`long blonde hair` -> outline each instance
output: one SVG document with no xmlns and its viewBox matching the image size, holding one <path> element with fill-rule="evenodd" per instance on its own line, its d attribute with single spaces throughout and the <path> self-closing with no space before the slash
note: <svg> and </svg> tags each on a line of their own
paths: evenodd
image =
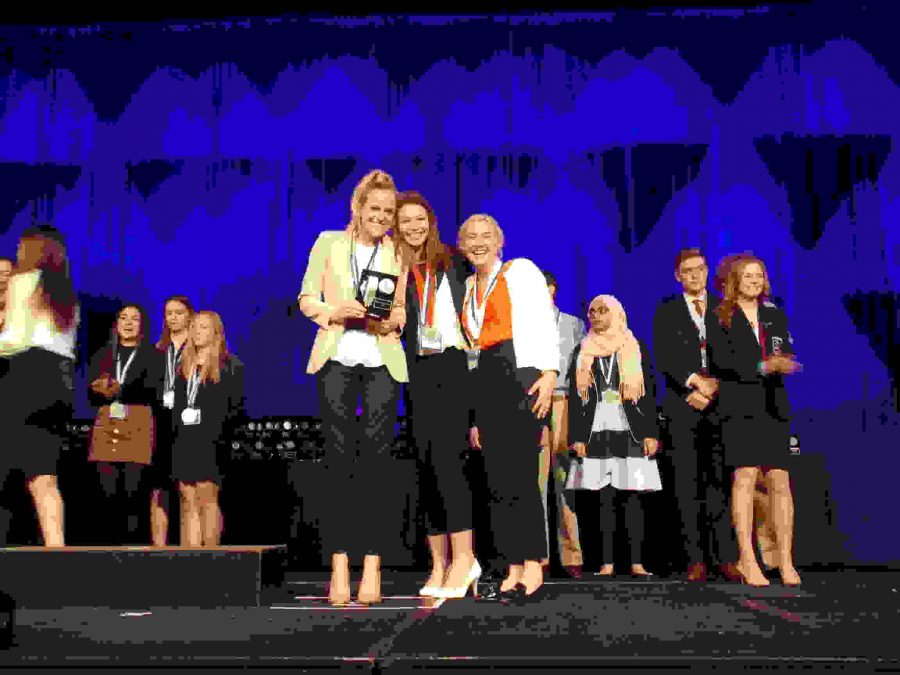
<svg viewBox="0 0 900 675">
<path fill-rule="evenodd" d="M 396 194 L 397 190 L 393 178 L 387 173 L 380 169 L 376 169 L 369 172 L 363 176 L 354 188 L 351 199 L 351 219 L 345 230 L 353 236 L 358 231 L 360 224 L 361 210 L 367 199 L 370 192 L 377 189 L 390 190 Z"/>
<path fill-rule="evenodd" d="M 198 350 L 194 342 L 193 331 L 196 321 L 203 316 L 211 321 L 213 329 L 213 339 L 208 348 L 208 356 L 200 371 L 200 378 L 201 382 L 211 381 L 215 383 L 219 383 L 221 376 L 221 371 L 228 358 L 229 354 L 224 332 L 224 326 L 220 316 L 216 312 L 206 310 L 195 313 L 191 318 L 181 363 L 182 373 L 186 379 L 190 378 L 197 360 Z"/>
<path fill-rule="evenodd" d="M 763 301 L 771 295 L 769 280 L 765 265 L 761 259 L 750 253 L 741 253 L 724 258 L 718 265 L 716 277 L 716 285 L 722 296 L 722 301 L 715 310 L 720 324 L 729 329 L 731 328 L 733 315 L 737 305 L 739 284 L 743 273 L 747 266 L 754 263 L 760 265 L 764 278 L 764 286 L 758 301 Z"/>
</svg>

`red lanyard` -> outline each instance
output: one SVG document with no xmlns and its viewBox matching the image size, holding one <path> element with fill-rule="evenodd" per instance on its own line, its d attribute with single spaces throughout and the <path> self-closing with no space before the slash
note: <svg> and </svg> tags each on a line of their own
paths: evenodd
<svg viewBox="0 0 900 675">
<path fill-rule="evenodd" d="M 413 266 L 413 272 L 415 280 L 420 308 L 423 313 L 425 318 L 424 325 L 431 327 L 434 325 L 434 312 L 436 289 L 436 276 L 432 270 L 426 266 L 426 276 L 429 278 L 427 303 L 425 297 L 426 278 L 422 274 L 418 264 Z"/>
</svg>

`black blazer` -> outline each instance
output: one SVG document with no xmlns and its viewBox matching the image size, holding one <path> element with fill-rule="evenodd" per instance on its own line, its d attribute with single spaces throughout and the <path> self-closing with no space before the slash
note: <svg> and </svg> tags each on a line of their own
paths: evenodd
<svg viewBox="0 0 900 675">
<path fill-rule="evenodd" d="M 156 407 L 160 401 L 164 375 L 164 365 L 158 357 L 158 352 L 152 344 L 146 342 L 139 345 L 133 361 L 127 372 L 126 382 L 122 386 L 118 400 L 127 405 L 144 405 Z M 115 370 L 112 346 L 107 346 L 99 351 L 92 360 L 88 372 L 88 399 L 91 406 L 98 408 L 112 402 L 90 389 L 90 384 L 102 374 L 109 374 L 115 377 Z"/>
<path fill-rule="evenodd" d="M 700 338 L 683 295 L 679 293 L 662 301 L 655 311 L 653 328 L 656 365 L 665 383 L 666 391 L 663 401 L 663 411 L 668 416 L 684 414 L 701 414 L 689 406 L 685 400 L 691 390 L 684 384 L 692 373 L 699 373 L 702 365 L 700 351 Z M 708 342 L 712 324 L 717 323 L 717 318 L 714 312 L 720 301 L 717 296 L 707 292 L 708 306 L 704 317 L 706 325 Z M 711 411 L 715 404 L 714 400 L 706 411 Z"/>
<path fill-rule="evenodd" d="M 640 343 L 642 367 L 645 389 L 645 395 L 635 403 L 628 401 L 624 402 L 624 409 L 634 440 L 640 444 L 645 438 L 659 439 L 659 431 L 655 393 L 655 381 L 649 364 L 650 356 L 645 345 Z M 577 391 L 575 374 L 580 350 L 580 344 L 573 355 L 569 370 L 569 403 L 568 407 L 569 435 L 569 443 L 588 442 L 591 435 L 591 428 L 597 403 L 597 390 L 592 386 L 589 390 L 587 403 L 583 403 Z M 602 381 L 602 374 L 600 370 L 599 359 L 595 359 L 593 367 L 595 381 Z"/>
<path fill-rule="evenodd" d="M 757 368 L 762 358 L 762 350 L 745 315 L 739 308 L 735 308 L 730 329 L 721 326 L 717 320 L 708 336 L 708 352 L 711 374 L 720 380 L 719 397 L 720 413 L 724 418 L 742 416 L 750 417 L 770 415 L 782 420 L 789 420 L 790 407 L 784 383 L 784 378 L 781 374 L 761 375 Z M 758 317 L 764 331 L 767 354 L 782 353 L 794 354 L 785 312 L 769 302 L 759 305 Z"/>
<path fill-rule="evenodd" d="M 225 447 L 235 429 L 242 424 L 246 415 L 244 380 L 244 365 L 234 354 L 230 354 L 220 372 L 220 381 L 216 383 L 209 381 L 200 385 L 196 404 L 202 415 L 202 435 L 215 444 Z M 179 417 L 187 404 L 186 389 L 186 379 L 180 369 L 176 376 L 175 401 L 172 418 L 175 435 L 183 429 Z"/>
<path fill-rule="evenodd" d="M 453 251 L 448 269 L 438 269 L 436 277 L 437 287 L 441 284 L 445 275 L 448 279 L 456 313 L 460 318 L 465 294 L 466 280 L 472 272 L 471 266 L 461 253 Z M 413 363 L 416 356 L 418 341 L 418 333 L 420 310 L 419 301 L 415 282 L 410 280 L 406 289 L 406 304 L 407 314 L 403 337 L 407 361 L 408 365 Z"/>
</svg>

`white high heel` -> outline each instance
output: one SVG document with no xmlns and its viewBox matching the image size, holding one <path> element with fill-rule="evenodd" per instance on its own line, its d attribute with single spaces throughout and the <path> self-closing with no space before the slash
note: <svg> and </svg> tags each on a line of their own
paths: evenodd
<svg viewBox="0 0 900 675">
<path fill-rule="evenodd" d="M 419 597 L 436 597 L 436 592 L 440 591 L 440 587 L 426 585 L 419 589 Z"/>
<path fill-rule="evenodd" d="M 435 593 L 432 597 L 448 599 L 460 599 L 465 597 L 470 587 L 473 589 L 473 595 L 477 597 L 477 584 L 482 574 L 482 569 L 478 561 L 475 560 L 466 577 L 462 585 L 454 588 L 443 588 L 436 589 Z"/>
</svg>

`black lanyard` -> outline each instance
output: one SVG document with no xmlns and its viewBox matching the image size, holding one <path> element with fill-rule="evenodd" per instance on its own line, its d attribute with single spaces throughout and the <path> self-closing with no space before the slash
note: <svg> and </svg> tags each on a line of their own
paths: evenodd
<svg viewBox="0 0 900 675">
<path fill-rule="evenodd" d="M 358 265 L 355 256 L 355 239 L 351 240 L 350 260 L 351 272 L 353 279 L 357 298 L 361 297 L 361 290 L 362 276 L 358 269 Z M 370 270 L 377 254 L 380 244 L 380 242 L 376 244 L 371 256 L 363 272 L 366 272 Z"/>
</svg>

